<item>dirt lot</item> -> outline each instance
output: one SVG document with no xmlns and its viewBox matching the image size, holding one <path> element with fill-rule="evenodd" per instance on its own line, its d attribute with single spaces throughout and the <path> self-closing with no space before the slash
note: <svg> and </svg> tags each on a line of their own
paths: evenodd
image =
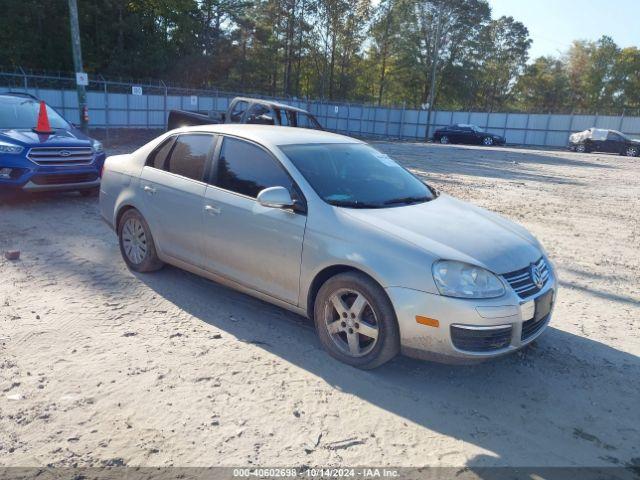
<svg viewBox="0 0 640 480">
<path fill-rule="evenodd" d="M 640 466 L 640 159 L 518 149 L 381 143 L 380 147 L 444 191 L 499 212 L 525 225 L 541 240 L 556 263 L 561 279 L 559 302 L 550 328 L 533 346 L 513 356 L 475 366 L 448 366 L 399 358 L 373 372 L 356 371 L 333 360 L 322 351 L 309 321 L 171 267 L 154 274 L 136 275 L 127 270 L 118 252 L 116 237 L 99 218 L 96 200 L 65 194 L 20 199 L 0 206 L 0 249 L 17 248 L 23 252 L 20 262 L 0 260 L 0 466 L 68 465 L 247 465 L 280 466 L 318 465 L 579 466 Z M 110 153 L 131 150 L 135 144 L 110 144 Z"/>
</svg>

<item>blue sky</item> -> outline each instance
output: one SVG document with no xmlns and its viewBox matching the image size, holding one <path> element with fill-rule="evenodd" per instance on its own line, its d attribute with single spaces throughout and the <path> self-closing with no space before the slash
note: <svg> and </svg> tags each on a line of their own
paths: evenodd
<svg viewBox="0 0 640 480">
<path fill-rule="evenodd" d="M 550 0 L 490 0 L 494 19 L 504 15 L 511 16 L 520 21 L 528 28 L 533 42 L 530 52 L 530 57 L 535 58 L 542 55 L 555 55 L 566 50 L 573 40 L 578 39 L 595 40 L 606 34 L 613 38 L 616 43 L 622 47 L 635 45 L 640 47 L 640 0 Z"/>
</svg>

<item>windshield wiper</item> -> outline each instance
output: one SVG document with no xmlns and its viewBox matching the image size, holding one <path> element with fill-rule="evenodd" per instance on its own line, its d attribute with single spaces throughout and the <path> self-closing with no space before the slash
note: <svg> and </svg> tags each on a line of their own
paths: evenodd
<svg viewBox="0 0 640 480">
<path fill-rule="evenodd" d="M 340 207 L 357 208 L 380 208 L 383 206 L 379 204 L 369 203 L 358 201 L 336 200 L 332 201 L 328 201 L 331 205 Z"/>
<path fill-rule="evenodd" d="M 390 200 L 384 202 L 384 205 L 403 204 L 408 204 L 424 202 L 431 200 L 431 198 L 427 196 L 409 196 L 407 197 L 403 197 Z"/>
</svg>

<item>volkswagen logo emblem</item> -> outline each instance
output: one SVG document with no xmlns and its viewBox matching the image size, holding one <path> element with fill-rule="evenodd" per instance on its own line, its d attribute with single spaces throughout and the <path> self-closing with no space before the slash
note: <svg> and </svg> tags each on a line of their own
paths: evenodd
<svg viewBox="0 0 640 480">
<path fill-rule="evenodd" d="M 535 286 L 539 289 L 544 285 L 544 281 L 542 277 L 542 266 L 538 266 L 535 264 L 531 264 L 530 270 L 531 272 L 531 277 L 533 282 Z"/>
<path fill-rule="evenodd" d="M 71 154 L 71 152 L 67 150 L 61 150 L 59 153 L 60 156 L 63 157 L 69 157 Z"/>
</svg>

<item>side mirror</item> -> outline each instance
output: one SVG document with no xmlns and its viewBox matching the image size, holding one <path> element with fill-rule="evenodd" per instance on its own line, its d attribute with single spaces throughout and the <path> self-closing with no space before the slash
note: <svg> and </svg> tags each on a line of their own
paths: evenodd
<svg viewBox="0 0 640 480">
<path fill-rule="evenodd" d="M 283 187 L 277 186 L 275 187 L 266 188 L 258 193 L 257 200 L 262 206 L 273 208 L 288 208 L 294 206 L 294 202 L 288 190 Z"/>
</svg>

